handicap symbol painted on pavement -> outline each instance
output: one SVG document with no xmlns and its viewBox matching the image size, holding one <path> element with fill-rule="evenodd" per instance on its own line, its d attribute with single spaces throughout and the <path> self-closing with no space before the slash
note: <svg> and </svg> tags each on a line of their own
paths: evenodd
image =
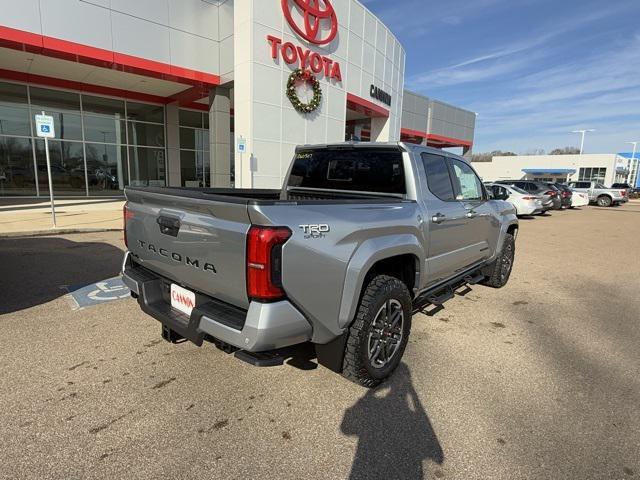
<svg viewBox="0 0 640 480">
<path fill-rule="evenodd" d="M 125 299 L 130 297 L 130 290 L 123 282 L 121 277 L 115 277 L 88 285 L 73 286 L 67 287 L 69 294 L 73 301 L 75 309 L 81 309 L 111 301 L 115 301 Z"/>
</svg>

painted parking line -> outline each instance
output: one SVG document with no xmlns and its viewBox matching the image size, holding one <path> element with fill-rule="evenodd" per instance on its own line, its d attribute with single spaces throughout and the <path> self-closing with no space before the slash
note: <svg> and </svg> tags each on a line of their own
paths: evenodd
<svg viewBox="0 0 640 480">
<path fill-rule="evenodd" d="M 87 285 L 78 285 L 65 287 L 69 293 L 68 295 L 72 303 L 72 309 L 77 310 L 87 308 L 108 302 L 122 300 L 130 297 L 130 290 L 123 282 L 121 277 L 114 277 Z"/>
</svg>

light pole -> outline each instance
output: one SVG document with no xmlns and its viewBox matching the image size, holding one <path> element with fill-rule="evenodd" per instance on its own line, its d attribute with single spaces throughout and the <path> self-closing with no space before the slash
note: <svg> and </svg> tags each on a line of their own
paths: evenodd
<svg viewBox="0 0 640 480">
<path fill-rule="evenodd" d="M 594 129 L 585 129 L 581 130 L 577 130 L 570 132 L 573 133 L 580 133 L 581 135 L 581 140 L 580 155 L 582 155 L 584 150 L 584 148 L 585 134 L 588 132 L 592 132 L 596 130 Z"/>
<path fill-rule="evenodd" d="M 634 168 L 634 164 L 635 156 L 637 148 L 638 141 L 635 141 L 631 142 L 625 142 L 628 144 L 632 144 L 633 146 L 633 151 L 630 164 L 630 170 L 631 172 Z M 638 174 L 637 172 L 636 175 L 636 179 L 632 179 L 637 185 L 637 180 Z M 638 168 L 634 169 L 638 172 L 640 169 L 640 164 L 639 162 Z M 635 187 L 635 184 L 630 187 Z"/>
</svg>

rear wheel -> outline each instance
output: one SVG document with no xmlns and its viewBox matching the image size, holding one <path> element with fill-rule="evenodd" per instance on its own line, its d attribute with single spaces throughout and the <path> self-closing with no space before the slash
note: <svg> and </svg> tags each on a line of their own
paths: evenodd
<svg viewBox="0 0 640 480">
<path fill-rule="evenodd" d="M 487 278 L 481 284 L 495 288 L 501 288 L 508 282 L 512 269 L 515 256 L 515 237 L 511 234 L 506 234 L 502 248 L 494 262 L 487 267 L 484 272 Z"/>
<path fill-rule="evenodd" d="M 367 387 L 375 387 L 392 374 L 399 364 L 406 347 L 411 327 L 411 297 L 405 284 L 396 278 L 384 275 L 380 275 L 373 278 L 367 286 L 362 296 L 355 319 L 349 330 L 343 363 L 342 375 L 352 381 Z"/>
<path fill-rule="evenodd" d="M 612 204 L 612 198 L 606 195 L 602 195 L 597 198 L 597 202 L 598 206 L 603 207 L 610 207 Z"/>
</svg>

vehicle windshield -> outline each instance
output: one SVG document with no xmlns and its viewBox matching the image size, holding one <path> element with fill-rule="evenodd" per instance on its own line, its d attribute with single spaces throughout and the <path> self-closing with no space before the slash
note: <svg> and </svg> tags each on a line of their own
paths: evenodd
<svg viewBox="0 0 640 480">
<path fill-rule="evenodd" d="M 509 188 L 513 191 L 520 194 L 528 194 L 528 192 L 516 186 L 510 186 Z"/>
<path fill-rule="evenodd" d="M 406 194 L 406 188 L 402 154 L 399 149 L 383 148 L 336 148 L 298 151 L 295 156 L 294 162 L 288 182 L 287 188 L 304 188 L 394 194 Z"/>
</svg>

